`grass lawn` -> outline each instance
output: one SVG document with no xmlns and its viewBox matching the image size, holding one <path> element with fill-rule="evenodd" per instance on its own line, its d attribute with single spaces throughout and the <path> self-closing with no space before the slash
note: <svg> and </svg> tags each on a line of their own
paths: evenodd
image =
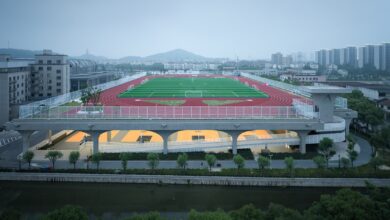
<svg viewBox="0 0 390 220">
<path fill-rule="evenodd" d="M 193 78 L 154 78 L 147 81 L 118 95 L 119 98 L 154 98 L 152 97 L 161 98 L 211 98 L 215 97 L 222 98 L 265 98 L 269 96 L 263 92 L 250 87 L 236 80 L 229 78 L 208 78 L 197 77 Z"/>
<path fill-rule="evenodd" d="M 245 100 L 202 100 L 203 103 L 208 105 L 211 106 L 216 106 L 232 104 L 243 102 Z"/>
<path fill-rule="evenodd" d="M 178 106 L 183 104 L 187 101 L 183 100 L 142 100 L 145 102 L 154 103 L 163 105 L 174 106 Z"/>
</svg>

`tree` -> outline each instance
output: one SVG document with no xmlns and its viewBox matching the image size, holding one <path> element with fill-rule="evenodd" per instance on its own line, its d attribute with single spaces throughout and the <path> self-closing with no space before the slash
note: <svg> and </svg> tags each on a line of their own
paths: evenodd
<svg viewBox="0 0 390 220">
<path fill-rule="evenodd" d="M 3 210 L 1 214 L 0 215 L 0 219 L 3 220 L 18 220 L 22 219 L 22 214 L 16 209 L 12 208 L 8 208 L 4 210 Z"/>
<path fill-rule="evenodd" d="M 102 90 L 95 87 L 88 87 L 87 89 L 83 90 L 83 94 L 82 94 L 81 98 L 80 98 L 83 104 L 86 105 L 90 102 L 94 105 L 97 105 L 100 99 L 100 97 Z"/>
<path fill-rule="evenodd" d="M 88 220 L 88 218 L 87 214 L 81 207 L 69 205 L 67 205 L 59 209 L 54 210 L 43 216 L 42 220 Z"/>
<path fill-rule="evenodd" d="M 149 167 L 153 170 L 158 166 L 159 162 L 159 158 L 158 154 L 154 153 L 148 153 L 147 156 L 148 163 Z"/>
<path fill-rule="evenodd" d="M 119 154 L 119 158 L 121 161 L 122 167 L 124 171 L 127 169 L 127 163 L 129 159 L 130 159 L 132 154 L 128 152 L 123 152 Z"/>
<path fill-rule="evenodd" d="M 188 215 L 188 220 L 232 220 L 232 219 L 227 213 L 222 210 L 220 210 L 209 212 L 198 212 L 194 210 L 191 210 Z"/>
<path fill-rule="evenodd" d="M 383 149 L 383 150 L 385 149 L 389 150 L 390 148 L 390 126 L 384 128 L 378 132 L 377 132 L 372 135 L 371 136 L 370 140 L 370 144 L 374 146 L 376 150 Z"/>
<path fill-rule="evenodd" d="M 31 167 L 31 162 L 34 157 L 34 153 L 31 151 L 28 151 L 24 152 L 22 156 L 23 160 L 27 162 L 29 166 L 29 170 Z"/>
<path fill-rule="evenodd" d="M 185 153 L 183 153 L 179 155 L 176 162 L 177 162 L 178 166 L 183 169 L 186 169 L 188 159 L 188 155 Z"/>
<path fill-rule="evenodd" d="M 350 162 L 350 160 L 348 158 L 344 157 L 343 157 L 341 159 L 341 164 L 343 168 L 347 168 L 349 166 Z"/>
<path fill-rule="evenodd" d="M 212 154 L 206 154 L 205 159 L 209 167 L 209 171 L 211 171 L 211 169 L 215 164 L 217 160 L 216 156 Z"/>
<path fill-rule="evenodd" d="M 141 214 L 137 214 L 125 219 L 126 220 L 165 220 L 165 218 L 161 217 L 160 213 L 156 212 L 148 212 L 150 213 Z"/>
<path fill-rule="evenodd" d="M 291 177 L 293 177 L 293 173 L 295 165 L 294 159 L 291 157 L 286 157 L 284 160 L 286 167 L 286 168 L 290 174 Z"/>
<path fill-rule="evenodd" d="M 352 168 L 353 166 L 353 162 L 357 159 L 358 155 L 358 153 L 359 152 L 355 151 L 354 147 L 356 143 L 354 139 L 351 135 L 348 135 L 347 138 L 348 144 L 347 151 L 348 157 L 351 163 Z"/>
<path fill-rule="evenodd" d="M 299 211 L 293 209 L 287 208 L 281 205 L 271 203 L 269 206 L 264 219 L 268 220 L 272 220 L 276 219 L 281 220 L 304 220 L 304 219 Z"/>
<path fill-rule="evenodd" d="M 342 189 L 337 191 L 335 195 L 322 195 L 319 201 L 313 203 L 305 212 L 305 219 L 336 219 L 334 220 L 343 219 L 360 219 L 364 220 L 375 219 L 388 219 L 389 210 L 387 204 L 387 211 L 382 211 L 384 204 L 379 203 L 373 200 L 369 197 L 358 192 L 350 189 Z"/>
<path fill-rule="evenodd" d="M 58 151 L 49 151 L 45 156 L 45 158 L 49 159 L 49 160 L 52 164 L 53 169 L 55 168 L 55 164 L 56 160 L 60 159 L 60 157 L 61 159 L 63 155 L 62 152 Z"/>
<path fill-rule="evenodd" d="M 372 157 L 369 162 L 369 164 L 370 164 L 373 169 L 374 167 L 375 172 L 378 168 L 378 167 L 384 164 L 384 162 L 383 158 L 379 157 Z"/>
<path fill-rule="evenodd" d="M 245 205 L 239 209 L 232 211 L 228 214 L 232 217 L 233 220 L 259 220 L 264 219 L 265 214 L 260 210 L 256 208 L 253 204 L 247 204 L 249 205 Z"/>
<path fill-rule="evenodd" d="M 321 155 L 325 158 L 326 162 L 326 166 L 328 169 L 329 165 L 329 160 L 334 154 L 335 156 L 335 151 L 333 147 L 333 140 L 329 138 L 325 137 L 320 141 L 318 150 Z"/>
<path fill-rule="evenodd" d="M 237 167 L 237 171 L 240 170 L 240 169 L 245 167 L 245 159 L 239 154 L 238 154 L 234 156 L 233 159 L 233 160 Z"/>
<path fill-rule="evenodd" d="M 100 152 L 96 152 L 98 153 L 95 153 L 91 155 L 91 159 L 92 163 L 95 163 L 96 165 L 97 170 L 99 170 L 100 162 L 102 160 L 102 156 L 103 156 Z"/>
<path fill-rule="evenodd" d="M 73 164 L 74 169 L 76 169 L 76 164 L 79 159 L 80 155 L 81 154 L 77 151 L 73 151 L 69 154 L 69 158 L 68 159 L 70 164 Z"/>
<path fill-rule="evenodd" d="M 316 164 L 317 168 L 320 168 L 321 169 L 325 167 L 326 163 L 326 161 L 324 157 L 322 156 L 316 156 L 313 158 L 313 162 Z"/>
<path fill-rule="evenodd" d="M 260 155 L 259 156 L 257 160 L 257 162 L 259 169 L 260 171 L 261 169 L 261 171 L 270 166 L 270 161 L 267 157 Z"/>
</svg>

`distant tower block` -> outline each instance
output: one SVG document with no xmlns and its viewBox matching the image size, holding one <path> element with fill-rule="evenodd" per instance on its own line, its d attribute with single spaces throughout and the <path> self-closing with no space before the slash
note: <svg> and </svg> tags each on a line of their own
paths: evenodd
<svg viewBox="0 0 390 220">
<path fill-rule="evenodd" d="M 334 109 L 335 103 L 335 98 L 340 95 L 342 94 L 351 93 L 352 89 L 333 86 L 307 86 L 302 89 L 312 94 L 312 98 L 314 102 L 315 107 L 315 111 L 318 112 L 321 121 L 326 123 L 333 122 Z"/>
</svg>

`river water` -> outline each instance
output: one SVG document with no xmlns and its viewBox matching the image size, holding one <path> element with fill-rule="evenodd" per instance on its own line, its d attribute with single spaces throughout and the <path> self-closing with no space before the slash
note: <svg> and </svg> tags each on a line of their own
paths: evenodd
<svg viewBox="0 0 390 220">
<path fill-rule="evenodd" d="M 180 217 L 192 208 L 200 211 L 221 209 L 228 210 L 238 209 L 244 205 L 251 203 L 259 208 L 266 209 L 271 202 L 281 204 L 288 207 L 301 210 L 310 206 L 313 201 L 319 200 L 321 194 L 333 194 L 338 188 L 328 188 L 278 187 L 250 187 L 174 185 L 128 184 L 82 183 L 60 183 L 38 182 L 17 182 L 5 181 L 0 183 L 0 208 L 12 207 L 16 208 L 33 219 L 40 214 L 44 213 L 67 204 L 70 204 L 82 206 L 91 216 L 99 216 L 103 219 L 116 219 L 130 214 L 136 212 L 158 211 L 167 216 L 176 216 Z"/>
</svg>

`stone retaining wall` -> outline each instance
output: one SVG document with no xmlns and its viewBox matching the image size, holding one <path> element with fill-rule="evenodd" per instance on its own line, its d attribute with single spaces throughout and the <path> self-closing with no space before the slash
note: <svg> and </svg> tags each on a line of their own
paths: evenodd
<svg viewBox="0 0 390 220">
<path fill-rule="evenodd" d="M 295 178 L 245 177 L 230 177 L 208 176 L 184 176 L 162 175 L 131 175 L 109 174 L 81 174 L 59 173 L 22 173 L 0 172 L 0 180 L 7 181 L 32 181 L 55 182 L 87 182 L 110 183 L 129 183 L 164 184 L 177 184 L 210 185 L 241 186 L 287 186 L 310 187 L 365 187 L 365 183 L 369 182 L 379 187 L 390 186 L 390 179 L 353 178 Z"/>
</svg>

